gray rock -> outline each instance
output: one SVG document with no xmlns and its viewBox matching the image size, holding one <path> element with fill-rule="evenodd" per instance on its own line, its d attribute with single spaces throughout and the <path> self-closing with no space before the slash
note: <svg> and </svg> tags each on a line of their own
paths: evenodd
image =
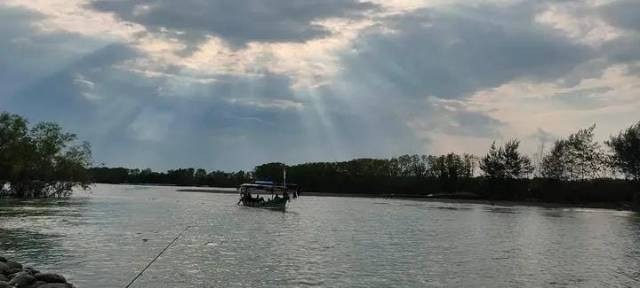
<svg viewBox="0 0 640 288">
<path fill-rule="evenodd" d="M 19 273 L 18 273 L 13 277 L 9 283 L 9 285 L 15 286 L 17 288 L 26 288 L 28 287 L 35 282 L 36 282 L 36 278 L 27 272 L 21 272 Z"/>
<path fill-rule="evenodd" d="M 23 271 L 27 272 L 33 275 L 40 273 L 41 272 L 31 267 L 27 267 L 23 269 Z"/>
<path fill-rule="evenodd" d="M 0 281 L 0 288 L 12 288 L 8 283 L 4 281 Z"/>
<path fill-rule="evenodd" d="M 0 257 L 0 262 L 7 262 L 7 259 L 1 256 Z"/>
<path fill-rule="evenodd" d="M 19 263 L 12 261 L 7 261 L 6 264 L 10 268 L 16 268 L 20 270 L 24 269 L 23 268 L 23 265 Z"/>
<path fill-rule="evenodd" d="M 65 278 L 61 275 L 53 273 L 39 273 L 34 275 L 37 280 L 43 281 L 49 283 L 65 283 L 67 282 Z"/>
<path fill-rule="evenodd" d="M 6 270 L 5 269 L 6 274 L 13 274 L 18 273 L 24 270 L 20 269 L 21 268 L 10 268 Z"/>
<path fill-rule="evenodd" d="M 4 275 L 9 274 L 5 272 L 7 272 L 8 269 L 9 271 L 9 266 L 3 262 L 0 262 L 0 274 L 6 274 Z"/>
<path fill-rule="evenodd" d="M 29 288 L 37 288 L 44 284 L 48 284 L 46 282 L 42 281 L 37 281 L 35 282 L 28 287 Z"/>
<path fill-rule="evenodd" d="M 70 284 L 66 283 L 45 283 L 47 284 L 42 284 L 36 287 L 39 288 L 74 288 L 74 286 Z"/>
</svg>

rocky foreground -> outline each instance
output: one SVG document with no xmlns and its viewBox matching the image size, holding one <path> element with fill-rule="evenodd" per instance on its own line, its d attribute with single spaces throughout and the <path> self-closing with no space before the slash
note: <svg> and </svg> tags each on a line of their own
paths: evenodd
<svg viewBox="0 0 640 288">
<path fill-rule="evenodd" d="M 58 274 L 50 273 L 42 273 L 30 267 L 25 267 L 21 264 L 16 262 L 9 261 L 0 255 L 0 288 L 75 288 L 72 284 L 68 283 L 64 277 Z"/>
</svg>

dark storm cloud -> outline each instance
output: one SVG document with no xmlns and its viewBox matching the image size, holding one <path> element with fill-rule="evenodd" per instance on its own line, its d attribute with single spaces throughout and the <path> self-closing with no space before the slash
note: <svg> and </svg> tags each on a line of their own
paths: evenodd
<svg viewBox="0 0 640 288">
<path fill-rule="evenodd" d="M 518 4 L 451 6 L 422 9 L 406 14 L 377 18 L 379 25 L 358 36 L 350 47 L 340 55 L 338 75 L 320 87 L 308 90 L 292 88 L 292 76 L 260 71 L 247 75 L 205 75 L 207 82 L 196 78 L 201 71 L 191 71 L 176 63 L 161 63 L 162 71 L 155 71 L 154 65 L 144 66 L 151 57 L 123 43 L 108 43 L 100 38 L 61 32 L 42 32 L 34 28 L 43 15 L 0 5 L 0 78 L 0 109 L 24 115 L 33 121 L 56 121 L 93 144 L 96 163 L 160 169 L 189 166 L 231 170 L 271 161 L 298 162 L 342 160 L 354 157 L 388 157 L 406 153 L 429 153 L 430 134 L 440 134 L 476 138 L 501 138 L 500 131 L 508 124 L 485 113 L 470 108 L 466 98 L 471 94 L 520 79 L 535 82 L 566 81 L 567 75 L 574 75 L 568 86 L 599 75 L 600 71 L 617 63 L 629 63 L 640 59 L 638 33 L 623 37 L 594 48 L 585 46 L 536 21 L 534 16 L 546 9 L 543 2 L 524 1 Z M 128 1 L 94 1 L 89 5 L 94 9 L 111 12 L 121 19 L 143 25 L 152 32 L 173 34 L 194 47 L 208 35 L 215 35 L 239 46 L 251 41 L 274 42 L 304 41 L 330 33 L 312 22 L 333 17 L 358 17 L 379 7 L 357 1 L 274 1 L 268 5 L 261 1 L 142 1 L 132 3 Z M 611 88 L 601 88 L 557 95 L 554 103 L 563 107 L 589 109 L 603 103 L 600 96 Z M 636 7 L 633 1 L 622 1 L 624 10 L 613 4 L 601 8 L 606 21 L 629 31 L 637 31 L 633 14 L 624 14 Z M 132 66 L 141 71 L 159 72 L 152 77 L 131 71 Z M 550 138 L 542 129 L 539 137 Z"/>
<path fill-rule="evenodd" d="M 612 24 L 612 25 L 631 30 L 640 31 L 640 1 L 634 0 L 619 0 L 607 4 L 600 8 L 600 13 L 606 21 Z"/>
<path fill-rule="evenodd" d="M 0 104 L 6 101 L 18 91 L 40 79 L 45 78 L 78 60 L 77 57 L 81 57 L 106 44 L 101 41 L 90 39 L 85 39 L 76 35 L 67 33 L 38 33 L 33 26 L 33 22 L 41 20 L 44 16 L 34 12 L 22 9 L 5 7 L 0 7 L 0 56 Z"/>
<path fill-rule="evenodd" d="M 375 5 L 354 0 L 281 0 L 273 1 L 251 0 L 237 0 L 233 1 L 219 0 L 206 1 L 192 0 L 179 1 L 167 0 L 116 1 L 110 0 L 97 0 L 91 2 L 90 6 L 97 10 L 113 13 L 120 18 L 127 21 L 138 23 L 153 31 L 166 31 L 178 37 L 192 41 L 198 41 L 209 35 L 218 36 L 235 45 L 241 45 L 251 41 L 270 42 L 298 42 L 326 35 L 328 31 L 313 21 L 336 17 L 357 17 L 363 13 L 376 8 Z"/>
<path fill-rule="evenodd" d="M 591 53 L 590 49 L 575 43 L 557 32 L 534 23 L 533 18 L 538 7 L 526 3 L 513 6 L 499 6 L 483 5 L 470 7 L 464 6 L 442 9 L 422 9 L 408 15 L 399 16 L 391 21 L 390 26 L 394 33 L 373 33 L 365 35 L 354 47 L 355 52 L 346 56 L 345 61 L 349 68 L 348 77 L 354 77 L 356 81 L 367 81 L 373 85 L 393 85 L 396 89 L 396 96 L 425 97 L 430 95 L 442 98 L 459 98 L 481 89 L 495 87 L 516 79 L 539 81 L 553 80 L 564 75 L 580 63 L 588 59 Z"/>
</svg>

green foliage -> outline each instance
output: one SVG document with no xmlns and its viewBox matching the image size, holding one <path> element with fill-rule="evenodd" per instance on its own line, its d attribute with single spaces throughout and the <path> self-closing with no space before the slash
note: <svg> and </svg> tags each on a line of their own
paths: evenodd
<svg viewBox="0 0 640 288">
<path fill-rule="evenodd" d="M 595 124 L 590 127 L 581 130 L 571 135 L 566 139 L 561 139 L 556 141 L 549 154 L 545 155 L 542 162 L 542 175 L 546 178 L 558 180 L 583 180 L 596 178 L 601 176 L 606 167 L 606 157 L 601 148 L 600 144 L 594 141 L 594 134 Z"/>
<path fill-rule="evenodd" d="M 640 121 L 615 136 L 611 136 L 609 141 L 605 142 L 612 152 L 611 159 L 611 165 L 617 170 L 622 173 L 628 178 L 636 180 L 640 180 Z"/>
<path fill-rule="evenodd" d="M 63 132 L 62 128 L 55 123 L 43 122 L 29 128 L 27 120 L 17 115 L 6 113 L 0 113 L 0 194 L 14 196 L 22 198 L 55 197 L 69 196 L 75 186 L 87 188 L 90 183 L 86 168 L 91 164 L 91 149 L 87 142 L 76 144 L 76 135 Z"/>
<path fill-rule="evenodd" d="M 533 170 L 530 159 L 525 155 L 521 154 L 518 150 L 520 142 L 517 140 L 509 140 L 501 147 L 496 147 L 495 142 L 491 145 L 489 152 L 480 160 L 480 169 L 484 172 L 486 176 L 492 179 L 515 179 L 527 177 Z"/>
</svg>

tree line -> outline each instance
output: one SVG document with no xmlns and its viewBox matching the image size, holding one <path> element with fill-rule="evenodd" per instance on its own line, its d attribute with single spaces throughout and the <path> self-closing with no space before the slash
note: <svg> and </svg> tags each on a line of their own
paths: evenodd
<svg viewBox="0 0 640 288">
<path fill-rule="evenodd" d="M 236 187 L 243 183 L 259 180 L 267 180 L 283 183 L 283 172 L 286 168 L 289 183 L 293 182 L 301 186 L 303 190 L 331 193 L 397 195 L 402 196 L 422 196 L 433 194 L 442 197 L 458 197 L 463 191 L 465 196 L 486 199 L 521 200 L 533 200 L 557 202 L 583 202 L 632 201 L 637 194 L 640 180 L 640 122 L 612 136 L 602 144 L 594 140 L 595 125 L 578 131 L 564 138 L 559 139 L 535 161 L 520 151 L 520 140 L 512 139 L 499 146 L 494 142 L 483 156 L 451 153 L 442 155 L 404 155 L 388 159 L 376 159 L 366 158 L 332 162 L 316 162 L 291 165 L 280 163 L 268 163 L 256 166 L 253 171 L 224 172 L 220 171 L 208 172 L 204 169 L 186 168 L 157 172 L 147 169 L 142 170 L 136 169 L 97 167 L 89 169 L 94 181 L 104 183 L 158 184 L 192 186 Z"/>
<path fill-rule="evenodd" d="M 340 193 L 364 193 L 412 196 L 435 194 L 443 196 L 466 192 L 479 198 L 510 200 L 536 200 L 560 202 L 618 202 L 635 200 L 640 192 L 640 121 L 610 138 L 602 144 L 594 140 L 595 125 L 555 141 L 549 151 L 544 152 L 537 164 L 519 150 L 520 141 L 514 138 L 501 145 L 492 144 L 486 154 L 480 157 L 468 154 L 424 155 L 406 155 L 389 159 L 357 159 L 341 162 L 320 162 L 286 166 L 281 163 L 270 163 L 258 166 L 254 172 L 256 178 L 282 181 L 282 170 L 286 168 L 291 180 L 303 186 L 305 190 Z"/>
<path fill-rule="evenodd" d="M 175 169 L 164 172 L 156 172 L 149 169 L 131 169 L 120 167 L 115 168 L 103 167 L 93 167 L 89 169 L 89 173 L 94 181 L 100 183 L 121 184 L 125 183 L 132 184 L 155 184 L 185 186 L 200 186 L 223 187 L 238 187 L 240 184 L 253 181 L 252 173 L 243 171 L 234 172 L 214 171 L 208 172 L 204 169 L 186 168 Z"/>
<path fill-rule="evenodd" d="M 494 142 L 483 156 L 451 153 L 442 155 L 405 155 L 388 159 L 361 158 L 347 161 L 306 163 L 288 166 L 282 163 L 270 163 L 259 165 L 252 171 L 226 172 L 192 168 L 184 168 L 158 172 L 147 169 L 92 167 L 90 147 L 88 143 L 78 141 L 76 135 L 65 132 L 58 124 L 47 122 L 32 125 L 22 116 L 0 112 L 0 194 L 27 198 L 34 197 L 68 196 L 74 187 L 86 188 L 91 182 L 106 183 L 154 184 L 196 186 L 236 187 L 243 183 L 258 180 L 270 180 L 281 183 L 285 168 L 288 175 L 288 182 L 296 182 L 305 191 L 354 194 L 359 193 L 393 195 L 422 196 L 430 194 L 455 195 L 462 192 L 488 199 L 536 200 L 577 202 L 582 201 L 630 201 L 640 193 L 640 121 L 601 143 L 594 140 L 595 125 L 578 131 L 564 138 L 559 139 L 535 161 L 520 151 L 520 140 L 512 139 L 499 146 Z"/>
</svg>

